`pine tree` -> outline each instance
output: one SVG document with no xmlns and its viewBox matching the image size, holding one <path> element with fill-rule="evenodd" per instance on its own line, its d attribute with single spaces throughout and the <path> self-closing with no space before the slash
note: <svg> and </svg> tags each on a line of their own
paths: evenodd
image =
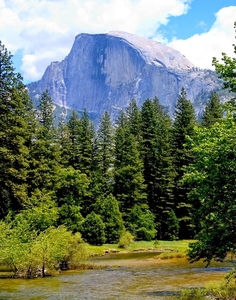
<svg viewBox="0 0 236 300">
<path fill-rule="evenodd" d="M 69 155 L 68 162 L 69 166 L 73 167 L 74 169 L 78 170 L 80 165 L 80 154 L 79 156 L 80 148 L 80 144 L 81 126 L 81 122 L 80 120 L 77 112 L 73 110 L 72 114 L 67 124 L 67 128 L 69 136 L 68 147 L 68 157 Z"/>
<path fill-rule="evenodd" d="M 32 109 L 32 104 L 30 100 L 26 89 L 19 74 L 15 73 L 12 63 L 12 57 L 0 40 L 0 126 L 1 130 L 0 137 L 0 196 L 1 200 L 0 211 L 0 218 L 3 218 L 7 214 L 9 210 L 18 211 L 22 208 L 22 205 L 27 198 L 27 186 L 26 182 L 27 174 L 29 149 L 28 151 L 28 143 L 31 138 L 30 134 L 31 130 L 30 125 L 30 116 Z"/>
<path fill-rule="evenodd" d="M 109 113 L 105 111 L 101 118 L 94 145 L 93 162 L 93 184 L 94 182 L 93 190 L 95 194 L 108 193 L 108 194 L 112 191 L 113 179 L 114 155 L 114 128 L 111 121 Z"/>
<path fill-rule="evenodd" d="M 144 164 L 144 174 L 145 182 L 147 185 L 148 203 L 151 211 L 155 216 L 155 220 L 158 238 L 163 239 L 168 229 L 166 226 L 166 221 L 169 212 L 173 207 L 173 197 L 172 193 L 173 185 L 173 173 L 171 152 L 170 137 L 171 121 L 165 109 L 160 105 L 159 101 L 156 97 L 154 100 L 147 99 L 143 104 L 141 109 L 142 125 L 141 129 L 142 135 L 142 153 Z"/>
<path fill-rule="evenodd" d="M 212 93 L 211 97 L 210 98 L 206 104 L 205 109 L 203 113 L 201 121 L 201 125 L 205 127 L 210 127 L 217 122 L 221 121 L 221 120 L 223 116 L 222 106 L 221 106 L 219 97 L 217 93 Z"/>
<path fill-rule="evenodd" d="M 59 166 L 59 149 L 58 144 L 56 138 L 56 133 L 54 125 L 53 108 L 53 102 L 47 90 L 41 96 L 39 103 L 37 114 L 37 123 L 35 131 L 35 136 L 30 146 L 30 166 L 28 174 L 28 179 L 29 191 L 30 193 L 37 189 L 52 189 L 57 177 L 57 173 Z"/>
<path fill-rule="evenodd" d="M 124 220 L 132 208 L 136 204 L 142 204 L 147 202 L 146 196 L 144 180 L 142 172 L 143 172 L 143 166 L 141 158 L 138 150 L 137 143 L 133 135 L 130 131 L 127 116 L 122 111 L 117 121 L 117 126 L 115 136 L 115 151 L 114 174 L 114 194 L 118 201 L 120 206 L 120 209 L 123 214 Z"/>
<path fill-rule="evenodd" d="M 70 151 L 70 135 L 69 130 L 67 124 L 63 118 L 59 121 L 57 128 L 57 142 L 59 149 L 60 155 L 59 153 L 60 161 L 60 166 L 65 168 L 68 167 L 69 167 Z"/>
<path fill-rule="evenodd" d="M 192 238 L 194 234 L 191 219 L 192 205 L 189 201 L 187 195 L 189 191 L 187 186 L 183 185 L 181 181 L 183 177 L 184 173 L 184 167 L 188 166 L 192 162 L 194 158 L 192 154 L 191 149 L 186 144 L 187 138 L 193 136 L 194 132 L 194 127 L 196 124 L 196 119 L 193 105 L 187 98 L 186 92 L 183 87 L 177 102 L 174 115 L 174 119 L 172 131 L 172 140 L 173 154 L 175 173 L 175 184 L 174 188 L 175 208 L 175 213 L 180 223 L 180 227 L 179 238 Z"/>
<path fill-rule="evenodd" d="M 91 175 L 92 168 L 93 154 L 93 145 L 95 137 L 95 133 L 94 126 L 92 122 L 86 109 L 84 109 L 83 113 L 80 120 L 80 136 L 78 137 L 79 141 L 78 149 L 79 151 L 79 167 L 80 171 L 90 177 Z"/>
<path fill-rule="evenodd" d="M 141 115 L 140 110 L 135 99 L 131 100 L 127 108 L 126 113 L 128 120 L 128 121 L 130 132 L 136 139 L 140 144 L 141 140 Z"/>
</svg>

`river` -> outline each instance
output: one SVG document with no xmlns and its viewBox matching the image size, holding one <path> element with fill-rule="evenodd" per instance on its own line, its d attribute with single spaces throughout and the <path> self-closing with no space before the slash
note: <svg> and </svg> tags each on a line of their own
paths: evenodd
<svg viewBox="0 0 236 300">
<path fill-rule="evenodd" d="M 119 299 L 124 300 L 164 300 L 168 295 L 172 294 L 182 288 L 191 288 L 204 286 L 207 282 L 220 280 L 224 277 L 226 272 L 232 268 L 231 262 L 227 261 L 223 263 L 213 263 L 211 267 L 205 268 L 203 263 L 197 263 L 191 264 L 184 258 L 165 260 L 158 259 L 156 253 L 134 253 L 130 254 L 117 254 L 107 255 L 103 257 L 94 258 L 90 261 L 97 265 L 106 266 L 105 268 L 81 271 L 66 271 L 59 275 L 52 277 L 41 278 L 25 280 L 23 279 L 0 279 L 0 300 L 12 299 L 21 300 L 40 300 L 44 299 L 57 300 L 73 300 L 77 299 L 86 300 L 100 299 L 107 300 L 115 300 Z"/>
</svg>

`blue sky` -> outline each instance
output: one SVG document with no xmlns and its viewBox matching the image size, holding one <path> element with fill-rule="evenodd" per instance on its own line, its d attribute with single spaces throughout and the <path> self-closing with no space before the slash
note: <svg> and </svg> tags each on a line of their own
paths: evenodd
<svg viewBox="0 0 236 300">
<path fill-rule="evenodd" d="M 209 31 L 216 20 L 215 15 L 218 11 L 224 7 L 236 6 L 236 0 L 195 0 L 191 2 L 191 3 L 187 13 L 178 17 L 171 17 L 167 25 L 160 26 L 159 30 L 162 31 L 163 29 L 163 33 L 168 40 L 171 40 L 175 35 L 179 39 L 186 39 L 196 34 L 200 34 Z M 236 15 L 235 20 L 236 22 Z"/>
<path fill-rule="evenodd" d="M 235 56 L 232 45 L 235 41 L 234 21 L 236 21 L 236 0 L 0 0 L 0 39 L 12 53 L 14 57 L 13 61 L 15 67 L 23 76 L 26 83 L 40 79 L 48 65 L 53 61 L 60 61 L 69 53 L 76 35 L 82 32 L 91 33 L 104 33 L 114 30 L 121 30 L 159 41 L 178 50 L 188 58 L 192 63 L 201 68 L 212 68 L 211 64 L 213 55 L 220 59 L 222 51 L 231 56 Z"/>
</svg>

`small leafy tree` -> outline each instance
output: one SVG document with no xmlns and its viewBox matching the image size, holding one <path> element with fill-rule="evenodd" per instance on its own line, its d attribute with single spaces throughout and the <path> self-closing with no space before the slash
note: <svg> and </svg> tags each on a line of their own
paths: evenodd
<svg viewBox="0 0 236 300">
<path fill-rule="evenodd" d="M 0 255 L 0 263 L 6 265 L 14 272 L 15 276 L 34 277 L 40 275 L 44 277 L 46 273 L 51 273 L 56 269 L 60 268 L 62 263 L 65 267 L 78 266 L 87 256 L 85 245 L 79 233 L 74 234 L 67 230 L 65 226 L 53 227 L 49 227 L 45 230 L 37 233 L 25 219 L 16 219 L 12 221 L 0 222 L 0 236 L 1 240 Z"/>
<path fill-rule="evenodd" d="M 1 233 L 0 235 L 1 239 L 0 256 L 0 260 L 3 265 L 7 265 L 12 271 L 14 274 L 14 276 L 18 276 L 20 274 L 24 274 L 31 266 L 31 262 L 29 262 L 28 257 L 29 253 L 30 253 L 33 241 L 37 235 L 33 229 L 31 232 L 29 224 L 23 219 L 12 221 L 9 215 L 6 222 L 2 221 L 0 225 Z"/>
<path fill-rule="evenodd" d="M 106 242 L 109 243 L 117 243 L 121 235 L 124 230 L 124 224 L 122 219 L 122 215 L 119 209 L 118 201 L 116 199 L 111 193 L 107 197 L 99 199 L 95 205 L 95 210 L 101 217 L 105 226 L 105 230 Z"/>
<path fill-rule="evenodd" d="M 75 265 L 75 260 L 80 260 L 85 258 L 84 244 L 79 233 L 73 235 L 72 232 L 68 231 L 65 226 L 60 226 L 56 228 L 51 227 L 40 233 L 34 243 L 30 252 L 29 257 L 32 261 L 32 266 L 40 266 L 42 273 L 43 278 L 48 271 L 53 270 L 59 268 L 62 262 L 67 266 L 71 263 Z"/>
<path fill-rule="evenodd" d="M 179 221 L 175 214 L 174 210 L 169 210 L 171 211 L 166 212 L 165 217 L 165 226 L 166 230 L 167 231 L 163 232 L 163 239 L 168 240 L 177 240 L 179 236 Z"/>
<path fill-rule="evenodd" d="M 189 141 L 193 146 L 193 150 L 196 156 L 196 162 L 188 166 L 184 179 L 191 187 L 189 197 L 192 202 L 198 203 L 198 209 L 194 211 L 194 217 L 199 223 L 199 232 L 196 237 L 198 241 L 190 246 L 190 250 L 189 254 L 191 261 L 195 261 L 204 258 L 209 264 L 212 259 L 223 260 L 228 252 L 236 253 L 236 241 L 235 212 L 236 208 L 235 199 L 235 185 L 236 177 L 235 173 L 236 167 L 236 144 L 235 140 L 236 130 L 236 121 L 234 117 L 234 113 L 229 112 L 227 117 L 223 119 L 221 123 L 217 123 L 210 128 L 197 128 L 194 138 Z"/>
<path fill-rule="evenodd" d="M 82 173 L 78 170 L 75 170 L 72 166 L 67 168 L 61 168 L 58 173 L 57 177 L 57 181 L 54 188 L 56 195 L 56 200 L 58 205 L 58 209 L 59 215 L 58 224 L 63 224 L 67 227 L 74 232 L 76 231 L 80 231 L 80 226 L 82 222 L 83 218 L 80 212 L 81 207 L 88 190 L 89 181 L 86 175 Z"/>
<path fill-rule="evenodd" d="M 105 225 L 102 220 L 100 216 L 94 212 L 91 212 L 85 219 L 82 225 L 82 236 L 84 240 L 90 244 L 95 245 L 100 245 L 104 244 L 105 240 L 106 240 L 105 235 Z"/>
<path fill-rule="evenodd" d="M 24 204 L 23 208 L 20 213 L 15 216 L 13 223 L 17 225 L 17 224 L 27 222 L 28 225 L 31 231 L 39 232 L 43 231 L 49 227 L 55 225 L 57 221 L 58 217 L 58 210 L 55 202 L 53 198 L 55 198 L 52 192 L 51 193 L 44 190 L 41 191 L 37 189 L 28 200 Z"/>
<path fill-rule="evenodd" d="M 148 241 L 153 240 L 156 234 L 155 224 L 154 220 L 155 218 L 152 212 L 149 210 L 147 205 L 139 205 L 135 204 L 132 209 L 127 219 L 126 227 L 135 237 L 138 240 L 146 240 Z"/>
<path fill-rule="evenodd" d="M 124 231 L 119 240 L 118 245 L 119 248 L 127 248 L 134 240 L 134 236 L 128 231 Z"/>
<path fill-rule="evenodd" d="M 235 98 L 224 105 L 225 111 L 225 116 L 220 123 L 216 123 L 209 128 L 196 128 L 193 138 L 188 141 L 193 147 L 196 159 L 194 163 L 190 164 L 184 177 L 184 181 L 192 187 L 188 197 L 193 201 L 198 203 L 199 208 L 194 211 L 194 218 L 200 221 L 199 228 L 199 232 L 196 237 L 198 241 L 190 246 L 189 256 L 191 261 L 196 261 L 202 258 L 209 264 L 212 259 L 223 260 L 226 256 L 228 252 L 236 253 L 236 229 L 235 216 L 236 206 L 235 201 L 236 163 L 236 144 L 235 140 L 236 130 L 236 117 Z M 217 71 L 224 80 L 224 87 L 235 93 L 236 89 L 236 81 L 235 76 L 236 58 L 231 58 L 222 52 L 222 64 L 217 59 L 213 57 L 213 65 Z M 234 51 L 236 54 L 236 47 L 234 44 Z M 236 21 L 233 27 L 236 28 Z"/>
</svg>

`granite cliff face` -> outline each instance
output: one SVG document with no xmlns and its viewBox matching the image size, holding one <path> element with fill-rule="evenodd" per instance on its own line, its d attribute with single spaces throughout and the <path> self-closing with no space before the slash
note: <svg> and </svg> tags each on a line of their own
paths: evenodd
<svg viewBox="0 0 236 300">
<path fill-rule="evenodd" d="M 106 34 L 80 34 L 76 37 L 72 48 L 68 56 L 61 62 L 53 62 L 46 70 L 41 80 L 27 85 L 32 98 L 37 99 L 47 88 L 53 100 L 56 104 L 81 111 L 85 108 L 90 112 L 99 115 L 106 110 L 110 112 L 112 116 L 116 116 L 121 108 L 125 108 L 131 99 L 135 99 L 140 106 L 145 99 L 157 96 L 162 104 L 169 108 L 170 113 L 173 113 L 174 107 L 180 91 L 183 86 L 186 89 L 188 97 L 194 103 L 197 113 L 202 110 L 202 105 L 195 101 L 202 94 L 209 95 L 212 90 L 216 90 L 220 87 L 220 82 L 212 71 L 202 70 L 196 69 L 192 63 L 178 51 L 154 41 L 149 40 L 141 37 L 123 32 L 110 32 Z"/>
</svg>

